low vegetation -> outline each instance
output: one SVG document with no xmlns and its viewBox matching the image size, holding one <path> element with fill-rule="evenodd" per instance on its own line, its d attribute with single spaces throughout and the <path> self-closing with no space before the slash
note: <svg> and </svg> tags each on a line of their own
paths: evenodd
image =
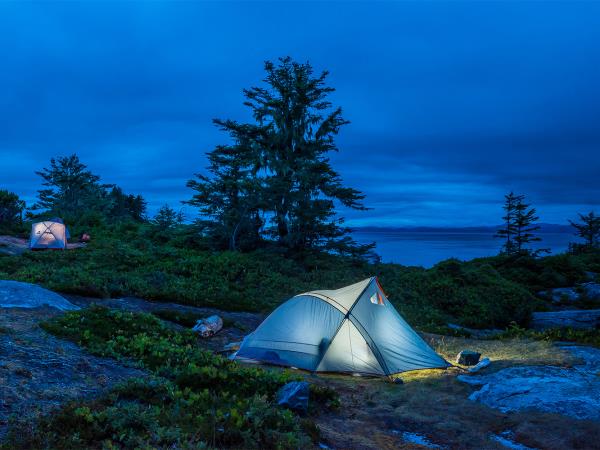
<svg viewBox="0 0 600 450">
<path fill-rule="evenodd" d="M 522 328 L 514 324 L 501 334 L 496 337 L 500 339 L 525 338 L 550 342 L 571 342 L 600 347 L 600 329 L 584 329 L 562 328 L 557 328 L 540 331 Z"/>
<path fill-rule="evenodd" d="M 46 331 L 78 343 L 94 354 L 137 363 L 151 374 L 146 378 L 129 380 L 99 399 L 67 404 L 55 413 L 42 418 L 33 431 L 25 424 L 13 429 L 5 448 L 205 448 L 224 447 L 247 448 L 302 448 L 318 437 L 318 430 L 309 418 L 302 418 L 291 411 L 274 405 L 275 392 L 284 384 L 294 378 L 288 372 L 241 366 L 234 362 L 198 348 L 194 334 L 188 331 L 180 332 L 166 326 L 153 315 L 109 310 L 101 307 L 92 307 L 84 310 L 65 314 L 41 325 Z M 313 414 L 320 408 L 331 408 L 337 405 L 337 396 L 330 389 L 314 386 L 312 390 Z"/>
<path fill-rule="evenodd" d="M 167 232 L 159 231 L 151 225 L 129 222 L 117 225 L 101 224 L 94 228 L 87 228 L 94 240 L 84 249 L 61 252 L 27 252 L 20 256 L 0 255 L 0 278 L 37 283 L 56 291 L 100 298 L 128 296 L 229 310 L 268 312 L 292 295 L 315 289 L 340 287 L 374 275 L 378 275 L 389 298 L 411 323 L 424 330 L 436 331 L 450 322 L 477 328 L 505 328 L 513 321 L 525 327 L 532 311 L 545 308 L 545 303 L 535 298 L 535 293 L 549 287 L 566 286 L 585 280 L 586 271 L 600 272 L 600 257 L 598 253 L 566 254 L 536 258 L 524 255 L 484 258 L 466 262 L 455 260 L 444 261 L 429 269 L 391 264 L 370 263 L 363 260 L 312 252 L 301 253 L 292 258 L 273 248 L 265 248 L 251 252 L 214 252 L 204 247 L 202 239 L 191 226 L 182 225 Z"/>
</svg>

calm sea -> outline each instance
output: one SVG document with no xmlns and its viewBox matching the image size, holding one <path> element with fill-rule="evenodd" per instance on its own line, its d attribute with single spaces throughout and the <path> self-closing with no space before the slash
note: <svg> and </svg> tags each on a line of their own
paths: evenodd
<svg viewBox="0 0 600 450">
<path fill-rule="evenodd" d="M 376 242 L 376 253 L 381 256 L 383 262 L 392 262 L 407 265 L 430 267 L 443 260 L 454 257 L 463 260 L 467 260 L 479 257 L 490 256 L 498 254 L 502 240 L 491 237 L 493 233 L 487 232 L 454 231 L 450 232 L 440 231 L 432 231 L 380 230 L 375 231 L 355 230 L 352 235 L 360 243 Z M 538 234 L 543 240 L 533 248 L 550 248 L 553 254 L 564 252 L 568 247 L 568 243 L 575 240 L 573 233 L 561 232 L 546 232 Z"/>
</svg>

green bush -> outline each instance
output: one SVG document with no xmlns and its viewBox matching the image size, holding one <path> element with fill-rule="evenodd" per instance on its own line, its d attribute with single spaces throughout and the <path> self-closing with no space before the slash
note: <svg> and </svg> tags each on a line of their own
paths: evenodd
<svg viewBox="0 0 600 450">
<path fill-rule="evenodd" d="M 513 320 L 525 326 L 533 310 L 544 309 L 545 305 L 534 297 L 536 293 L 547 288 L 568 285 L 584 280 L 586 271 L 600 272 L 600 255 L 591 253 L 579 254 L 564 254 L 538 258 L 527 256 L 482 258 L 467 262 L 452 260 L 445 261 L 428 270 L 394 264 L 370 264 L 355 259 L 339 257 L 317 252 L 286 256 L 275 248 L 267 248 L 250 253 L 214 252 L 197 248 L 202 238 L 194 234 L 191 227 L 182 226 L 172 232 L 164 243 L 147 239 L 148 225 L 125 222 L 90 230 L 93 240 L 86 248 L 63 252 L 28 252 L 20 256 L 0 256 L 0 265 L 3 277 L 36 283 L 60 292 L 96 297 L 136 296 L 155 301 L 165 301 L 237 311 L 269 312 L 282 302 L 296 294 L 315 289 L 334 289 L 377 274 L 390 299 L 411 324 L 426 330 L 434 330 L 451 322 L 473 327 L 504 327 Z"/>
<path fill-rule="evenodd" d="M 282 385 L 294 378 L 288 372 L 241 366 L 237 363 L 198 348 L 196 336 L 190 331 L 177 332 L 152 315 L 110 310 L 96 306 L 84 310 L 67 313 L 41 325 L 46 331 L 76 342 L 95 354 L 136 362 L 154 375 L 145 379 L 135 379 L 118 386 L 98 400 L 70 403 L 51 415 L 44 417 L 32 432 L 29 426 L 18 427 L 12 432 L 7 445 L 11 448 L 204 448 L 224 447 L 247 448 L 300 448 L 308 446 L 318 430 L 309 420 L 302 420 L 290 411 L 273 405 L 275 394 Z M 337 395 L 330 388 L 313 386 L 311 390 L 314 405 L 312 411 L 338 405 Z"/>
</svg>

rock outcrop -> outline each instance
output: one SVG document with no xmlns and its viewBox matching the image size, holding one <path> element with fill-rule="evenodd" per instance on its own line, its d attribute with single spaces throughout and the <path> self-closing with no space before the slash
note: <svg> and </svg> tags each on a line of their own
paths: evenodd
<svg viewBox="0 0 600 450">
<path fill-rule="evenodd" d="M 61 296 L 53 292 L 34 284 L 27 283 L 8 280 L 0 280 L 0 307 L 9 308 L 38 308 L 46 305 L 64 311 L 80 309 L 71 303 Z"/>
<path fill-rule="evenodd" d="M 538 330 L 567 327 L 579 329 L 593 329 L 600 326 L 600 308 L 593 310 L 569 310 L 549 312 L 536 312 L 532 314 L 531 328 Z"/>
<path fill-rule="evenodd" d="M 588 347 L 570 346 L 566 348 L 583 360 L 584 364 L 569 368 L 553 366 L 520 366 L 507 368 L 488 375 L 459 375 L 458 380 L 481 388 L 469 396 L 470 400 L 476 401 L 504 412 L 510 412 L 531 409 L 552 413 L 558 413 L 578 419 L 600 420 L 600 378 L 598 374 L 600 367 L 600 349 Z"/>
</svg>

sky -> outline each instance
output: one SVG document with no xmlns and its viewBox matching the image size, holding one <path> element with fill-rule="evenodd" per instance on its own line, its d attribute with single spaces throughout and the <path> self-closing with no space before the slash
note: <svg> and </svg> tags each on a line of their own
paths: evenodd
<svg viewBox="0 0 600 450">
<path fill-rule="evenodd" d="M 347 185 L 365 192 L 368 211 L 341 211 L 350 226 L 456 226 L 495 225 L 501 220 L 503 195 L 512 190 L 526 195 L 545 223 L 564 223 L 578 213 L 600 208 L 600 2 L 488 2 L 473 2 L 228 2 L 161 2 L 157 1 L 103 2 L 0 2 L 0 183 L 32 204 L 41 185 L 35 171 L 47 166 L 51 157 L 76 153 L 103 182 L 119 184 L 127 192 L 145 195 L 152 214 L 165 202 L 179 209 L 192 192 L 184 184 L 196 173 L 205 173 L 207 151 L 230 140 L 212 124 L 213 117 L 249 121 L 252 117 L 243 103 L 242 89 L 262 84 L 264 61 L 288 55 L 301 62 L 310 61 L 317 71 L 329 70 L 328 83 L 337 90 L 330 97 L 351 123 L 341 130 L 337 140 L 340 151 L 330 157 Z M 192 220 L 197 212 L 185 206 L 185 215 Z"/>
</svg>

